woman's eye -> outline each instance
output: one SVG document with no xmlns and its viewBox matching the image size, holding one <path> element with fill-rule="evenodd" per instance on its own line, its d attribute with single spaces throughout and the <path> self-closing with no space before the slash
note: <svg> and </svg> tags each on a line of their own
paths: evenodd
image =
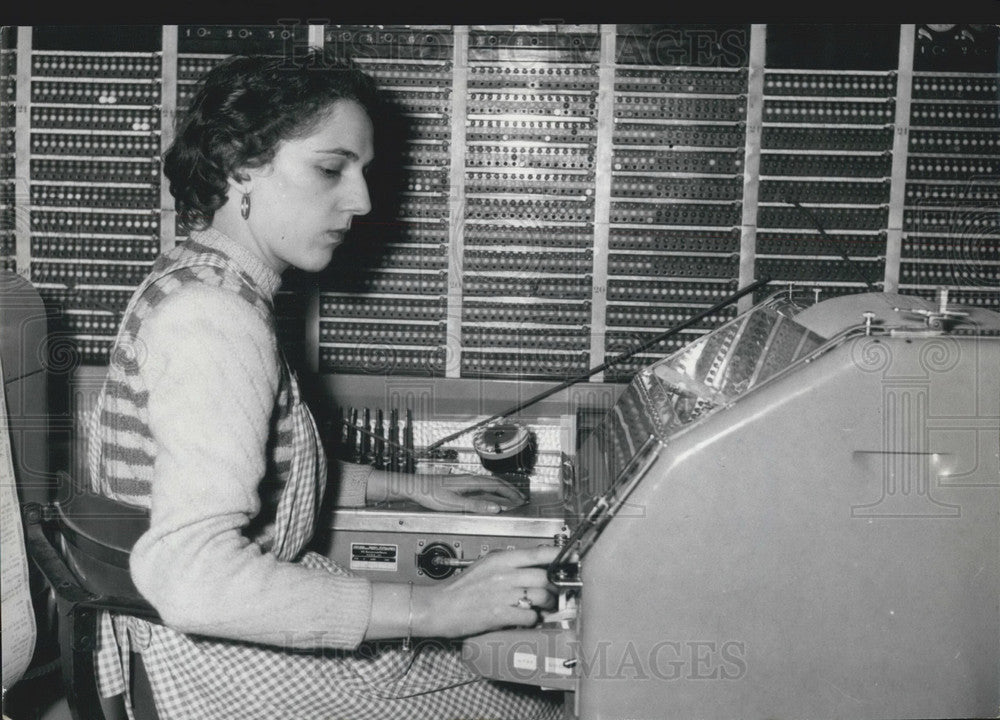
<svg viewBox="0 0 1000 720">
<path fill-rule="evenodd" d="M 325 175 L 329 177 L 339 177 L 342 171 L 338 168 L 330 168 L 322 167 L 321 172 Z"/>
</svg>

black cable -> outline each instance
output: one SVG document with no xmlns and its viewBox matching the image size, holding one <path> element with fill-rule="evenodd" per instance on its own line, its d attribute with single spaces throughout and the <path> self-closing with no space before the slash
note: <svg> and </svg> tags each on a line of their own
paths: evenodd
<svg viewBox="0 0 1000 720">
<path fill-rule="evenodd" d="M 866 275 L 861 272 L 856 262 L 850 258 L 842 242 L 834 239 L 828 235 L 819 219 L 811 209 L 803 206 L 798 202 L 790 200 L 786 197 L 783 198 L 786 203 L 791 205 L 807 216 L 823 238 L 834 248 L 855 275 L 866 287 L 871 293 L 876 290 L 873 284 Z"/>
<path fill-rule="evenodd" d="M 702 319 L 715 313 L 744 296 L 751 293 L 770 282 L 771 278 L 762 278 L 727 297 L 718 303 L 637 347 L 618 356 L 588 371 L 584 374 L 571 378 L 516 405 L 504 412 L 485 419 L 430 444 L 425 450 L 429 452 L 452 440 L 493 421 L 507 417 L 539 401 L 588 378 L 595 374 L 624 361 L 666 339 Z"/>
</svg>

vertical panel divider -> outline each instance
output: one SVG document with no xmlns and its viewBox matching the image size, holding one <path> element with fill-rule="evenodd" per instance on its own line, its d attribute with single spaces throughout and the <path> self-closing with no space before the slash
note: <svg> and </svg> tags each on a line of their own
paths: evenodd
<svg viewBox="0 0 1000 720">
<path fill-rule="evenodd" d="M 30 183 L 31 135 L 32 30 L 31 26 L 19 26 L 17 38 L 16 70 L 15 123 L 15 188 L 14 193 L 15 211 L 15 257 L 17 273 L 30 280 L 31 238 L 31 206 Z"/>
<path fill-rule="evenodd" d="M 756 236 L 760 179 L 760 165 L 763 130 L 763 115 L 766 37 L 766 24 L 751 25 L 748 76 L 746 130 L 745 141 L 743 203 L 742 208 L 739 266 L 739 286 L 744 287 L 755 281 Z M 738 301 L 737 312 L 745 312 L 754 304 L 754 297 L 744 296 Z"/>
<path fill-rule="evenodd" d="M 465 188 L 467 91 L 468 79 L 468 47 L 469 27 L 456 25 L 453 29 L 453 68 L 451 94 L 448 237 L 449 243 L 447 278 L 446 333 L 445 342 L 446 357 L 445 378 L 457 378 L 461 376 L 463 283 Z"/>
<path fill-rule="evenodd" d="M 162 31 L 161 58 L 160 152 L 160 252 L 164 253 L 173 248 L 176 243 L 176 212 L 172 195 L 169 190 L 169 184 L 163 175 L 162 160 L 164 154 L 173 142 L 176 132 L 176 124 L 178 117 L 178 25 L 164 25 Z"/>
<path fill-rule="evenodd" d="M 604 363 L 606 340 L 606 319 L 608 284 L 608 264 L 613 152 L 615 58 L 616 48 L 617 26 L 613 24 L 600 25 L 600 52 L 598 73 L 597 128 L 595 156 L 595 179 L 593 273 L 591 300 L 591 324 L 590 367 L 595 367 Z M 590 380 L 601 383 L 604 379 L 603 373 L 597 373 Z"/>
<path fill-rule="evenodd" d="M 884 279 L 884 291 L 896 292 L 899 285 L 904 210 L 909 138 L 909 122 L 911 106 L 915 34 L 915 25 L 903 24 L 900 29 L 899 57 L 896 90 L 896 99 L 889 201 Z"/>
</svg>

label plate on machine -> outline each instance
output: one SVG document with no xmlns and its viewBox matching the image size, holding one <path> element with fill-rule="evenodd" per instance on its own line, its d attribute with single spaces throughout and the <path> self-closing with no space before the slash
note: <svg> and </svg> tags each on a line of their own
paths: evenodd
<svg viewBox="0 0 1000 720">
<path fill-rule="evenodd" d="M 392 572 L 398 572 L 398 545 L 394 544 L 360 543 L 351 543 L 350 570 L 370 570 Z"/>
</svg>

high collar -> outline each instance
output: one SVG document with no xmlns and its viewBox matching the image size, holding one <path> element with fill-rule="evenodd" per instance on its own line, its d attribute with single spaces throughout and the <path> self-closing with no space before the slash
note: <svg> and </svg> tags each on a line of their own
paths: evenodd
<svg viewBox="0 0 1000 720">
<path fill-rule="evenodd" d="M 199 243 L 222 251 L 234 261 L 241 269 L 245 271 L 267 297 L 273 299 L 282 282 L 281 275 L 268 265 L 257 255 L 240 243 L 212 227 L 201 230 L 191 232 L 191 238 Z"/>
</svg>

